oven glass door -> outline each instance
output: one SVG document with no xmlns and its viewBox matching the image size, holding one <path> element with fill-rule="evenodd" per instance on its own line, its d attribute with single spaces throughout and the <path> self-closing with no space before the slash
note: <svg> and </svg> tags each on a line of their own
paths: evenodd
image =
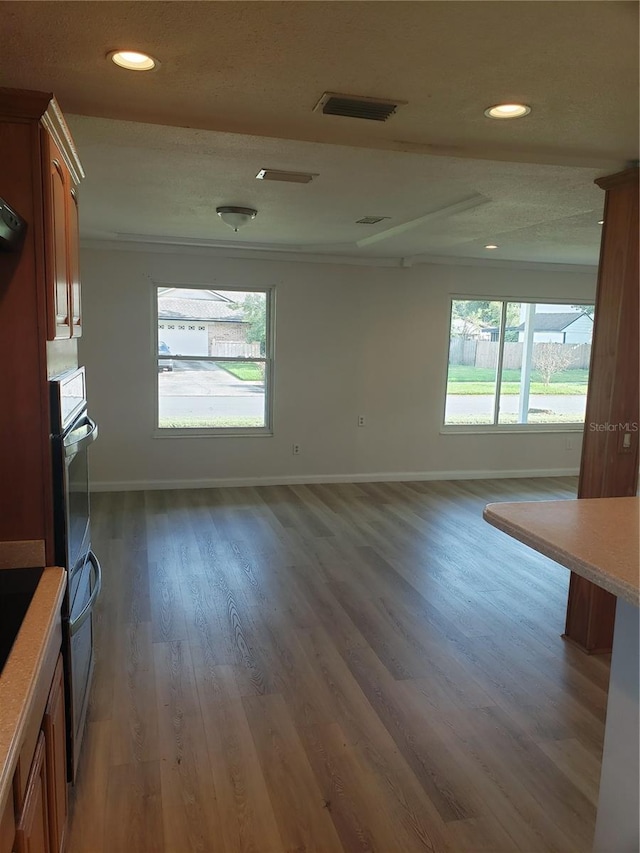
<svg viewBox="0 0 640 853">
<path fill-rule="evenodd" d="M 82 569 L 76 573 L 76 578 L 71 587 L 71 598 L 67 637 L 70 664 L 67 669 L 68 693 L 67 717 L 69 746 L 68 754 L 69 762 L 69 779 L 74 780 L 76 775 L 84 726 L 84 722 L 87 711 L 93 658 L 93 631 L 92 620 L 94 607 L 101 591 L 102 581 L 102 571 L 99 561 L 91 550 Z"/>
<path fill-rule="evenodd" d="M 71 650 L 73 665 L 72 682 L 72 717 L 74 738 L 79 739 L 84 707 L 87 697 L 88 682 L 92 658 L 92 619 L 90 614 L 71 636 Z M 92 568 L 90 564 L 85 564 L 85 568 L 80 574 L 80 579 L 71 611 L 71 624 L 90 604 L 91 594 L 93 590 L 92 575 Z"/>
<path fill-rule="evenodd" d="M 66 483 L 65 493 L 66 503 L 67 563 L 71 576 L 83 565 L 89 545 L 88 539 L 89 517 L 89 482 L 87 452 L 88 446 L 95 439 L 97 428 L 91 419 L 85 416 L 80 423 L 66 434 L 64 440 L 65 470 Z"/>
<path fill-rule="evenodd" d="M 89 498 L 87 452 L 82 450 L 66 460 L 67 485 L 67 526 L 68 564 L 71 575 L 82 566 L 88 545 L 85 541 L 89 523 Z"/>
</svg>

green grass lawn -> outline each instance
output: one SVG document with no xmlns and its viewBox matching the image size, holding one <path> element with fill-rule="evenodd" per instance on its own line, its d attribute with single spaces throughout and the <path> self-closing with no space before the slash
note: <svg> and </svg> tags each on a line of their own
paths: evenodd
<svg viewBox="0 0 640 853">
<path fill-rule="evenodd" d="M 457 395 L 489 395 L 494 392 L 496 371 L 490 368 L 479 368 L 463 365 L 449 365 L 447 393 Z M 559 372 L 553 377 L 549 386 L 545 386 L 538 372 L 532 370 L 530 393 L 538 395 L 586 395 L 589 370 L 583 369 L 572 369 Z M 504 369 L 502 376 L 501 393 L 507 395 L 519 395 L 520 370 Z"/>
<path fill-rule="evenodd" d="M 227 362 L 217 362 L 218 366 L 240 379 L 244 381 L 262 381 L 264 377 L 260 365 L 252 362 L 233 363 Z"/>
<path fill-rule="evenodd" d="M 572 383 L 559 384 L 555 383 L 546 386 L 542 383 L 532 382 L 530 386 L 530 394 L 535 395 L 559 396 L 570 395 L 586 395 L 586 386 L 582 384 Z M 495 382 L 467 382 L 463 383 L 455 382 L 449 382 L 447 388 L 447 394 L 470 396 L 494 394 Z M 501 386 L 501 395 L 519 395 L 520 383 L 503 382 Z"/>
<path fill-rule="evenodd" d="M 260 417 L 217 417 L 213 416 L 205 417 L 170 417 L 168 416 L 159 418 L 159 427 L 162 428 L 229 428 L 261 428 L 265 426 L 264 419 Z"/>
<path fill-rule="evenodd" d="M 576 419 L 576 415 L 562 414 L 555 414 L 549 415 L 541 413 L 529 413 L 528 420 L 528 424 L 571 424 L 582 423 L 582 421 Z M 449 416 L 446 421 L 446 425 L 488 425 L 493 423 L 492 415 L 477 415 L 461 414 L 459 415 Z M 514 413 L 501 413 L 499 423 L 502 425 L 518 423 L 518 416 Z"/>
</svg>

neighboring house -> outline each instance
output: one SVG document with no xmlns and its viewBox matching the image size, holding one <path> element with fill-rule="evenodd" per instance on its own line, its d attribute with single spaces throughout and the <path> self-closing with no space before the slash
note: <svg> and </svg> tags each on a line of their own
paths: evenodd
<svg viewBox="0 0 640 853">
<path fill-rule="evenodd" d="M 498 342 L 500 338 L 500 327 L 496 326 L 484 327 L 482 330 L 482 335 L 483 339 L 493 342 Z M 515 332 L 520 328 L 516 326 L 505 326 L 505 333 Z"/>
<path fill-rule="evenodd" d="M 534 343 L 559 343 L 574 344 L 591 343 L 593 331 L 593 319 L 588 313 L 572 311 L 564 312 L 536 313 L 534 320 Z M 524 341 L 524 333 L 525 323 L 515 326 L 507 326 L 505 332 L 517 332 L 518 343 Z M 499 340 L 499 327 L 487 327 L 482 330 L 494 342 Z"/>
<path fill-rule="evenodd" d="M 158 296 L 158 340 L 166 343 L 172 355 L 213 356 L 259 356 L 259 343 L 247 343 L 248 323 L 244 322 L 242 309 L 234 302 L 213 290 L 180 288 L 178 297 L 175 288 L 168 288 Z"/>
<path fill-rule="evenodd" d="M 593 331 L 593 318 L 585 312 L 580 313 L 572 312 L 539 313 L 534 316 L 534 343 L 559 343 L 574 344 L 591 343 Z M 524 322 L 517 327 L 518 333 L 518 341 L 524 341 Z"/>
</svg>

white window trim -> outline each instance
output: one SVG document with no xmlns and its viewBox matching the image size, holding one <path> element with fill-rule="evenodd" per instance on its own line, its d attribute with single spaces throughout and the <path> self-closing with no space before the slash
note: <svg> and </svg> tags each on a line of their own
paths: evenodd
<svg viewBox="0 0 640 853">
<path fill-rule="evenodd" d="M 452 305 L 454 301 L 461 300 L 484 301 L 495 301 L 503 303 L 503 312 L 505 303 L 512 302 L 534 304 L 549 304 L 566 305 L 577 304 L 595 306 L 595 300 L 585 300 L 579 297 L 548 297 L 543 295 L 534 297 L 520 297 L 479 294 L 461 294 L 455 293 L 449 295 L 449 307 L 448 311 L 449 321 L 446 344 L 447 348 L 444 363 L 444 376 L 441 395 L 442 405 L 442 413 L 439 434 L 443 435 L 468 434 L 531 434 L 540 433 L 583 434 L 585 427 L 585 422 L 561 424 L 458 424 L 445 424 L 449 365 L 449 351 L 451 328 Z M 501 328 L 501 339 L 505 333 Z"/>
<path fill-rule="evenodd" d="M 274 436 L 273 421 L 273 407 L 275 376 L 275 313 L 276 289 L 274 285 L 260 286 L 199 284 L 189 283 L 169 283 L 152 280 L 150 290 L 151 322 L 153 332 L 151 336 L 151 368 L 153 372 L 154 394 L 154 406 L 152 439 L 239 437 L 270 437 Z M 158 427 L 159 407 L 158 363 L 158 311 L 157 302 L 158 288 L 173 287 L 183 289 L 193 289 L 265 293 L 266 297 L 267 336 L 265 356 L 258 359 L 206 356 L 195 356 L 187 360 L 234 361 L 265 361 L 265 426 L 261 427 L 201 428 Z"/>
</svg>

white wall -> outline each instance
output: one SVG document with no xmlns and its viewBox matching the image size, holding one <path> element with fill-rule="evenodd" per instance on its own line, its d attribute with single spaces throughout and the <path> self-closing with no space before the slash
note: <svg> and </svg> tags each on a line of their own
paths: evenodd
<svg viewBox="0 0 640 853">
<path fill-rule="evenodd" d="M 435 476 L 503 475 L 520 471 L 561 472 L 578 469 L 581 435 L 573 433 L 573 449 L 566 450 L 567 434 L 441 435 L 448 340 L 449 298 L 451 294 L 502 297 L 570 298 L 578 303 L 594 298 L 595 274 L 445 265 L 420 265 L 409 269 L 229 258 L 201 252 L 127 251 L 91 248 L 82 250 L 84 333 L 80 347 L 80 362 L 86 364 L 90 410 L 100 425 L 100 437 L 91 452 L 92 479 L 95 488 L 107 488 L 268 481 L 273 482 Z M 198 283 L 216 286 L 276 286 L 276 368 L 273 437 L 154 438 L 154 385 L 157 374 L 153 358 L 152 282 Z M 292 442 L 301 444 L 300 456 L 291 455 Z M 366 427 L 357 428 L 357 415 L 366 415 Z"/>
</svg>

